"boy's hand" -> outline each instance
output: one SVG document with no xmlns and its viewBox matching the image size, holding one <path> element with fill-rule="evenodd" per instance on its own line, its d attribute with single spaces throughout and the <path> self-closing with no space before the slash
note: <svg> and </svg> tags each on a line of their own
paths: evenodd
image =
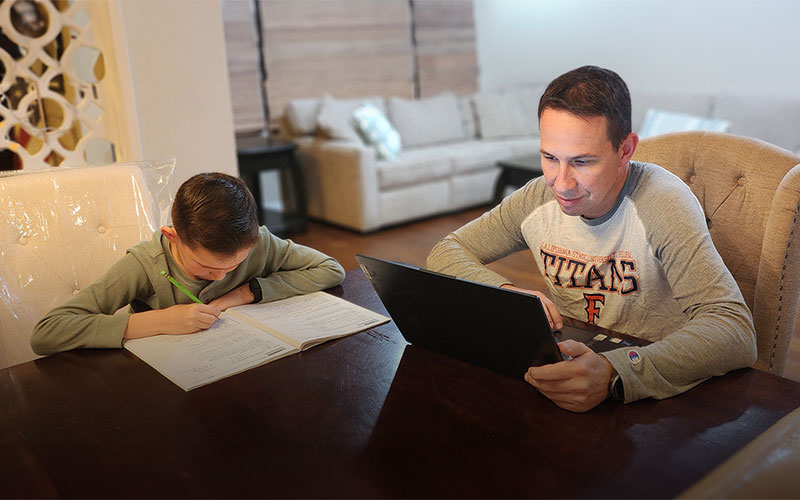
<svg viewBox="0 0 800 500">
<path fill-rule="evenodd" d="M 228 308 L 240 305 L 249 304 L 254 300 L 254 296 L 249 287 L 248 282 L 215 299 L 208 304 L 217 308 L 221 311 L 227 310 Z"/>
<path fill-rule="evenodd" d="M 124 339 L 142 338 L 162 334 L 176 335 L 194 333 L 209 328 L 216 320 L 221 311 L 216 307 L 211 305 L 193 303 L 176 305 L 165 309 L 149 311 L 133 314 L 129 318 L 127 326 L 123 335 Z"/>
<path fill-rule="evenodd" d="M 208 329 L 216 320 L 220 313 L 219 309 L 210 304 L 203 304 L 194 303 L 177 305 L 162 310 L 166 313 L 162 319 L 164 323 L 165 334 L 181 334 L 194 333 L 198 331 Z"/>
</svg>

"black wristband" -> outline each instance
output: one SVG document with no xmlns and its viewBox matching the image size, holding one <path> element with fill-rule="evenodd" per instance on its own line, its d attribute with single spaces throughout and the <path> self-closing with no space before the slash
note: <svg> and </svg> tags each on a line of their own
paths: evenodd
<svg viewBox="0 0 800 500">
<path fill-rule="evenodd" d="M 254 297 L 253 303 L 259 303 L 262 299 L 262 291 L 259 283 L 257 279 L 258 278 L 254 278 L 249 281 L 249 288 Z"/>
</svg>

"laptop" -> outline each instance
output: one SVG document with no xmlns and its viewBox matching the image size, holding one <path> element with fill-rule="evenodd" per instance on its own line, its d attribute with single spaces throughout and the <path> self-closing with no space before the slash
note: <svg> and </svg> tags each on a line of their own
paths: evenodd
<svg viewBox="0 0 800 500">
<path fill-rule="evenodd" d="M 592 331 L 566 326 L 558 331 L 552 331 L 540 300 L 535 296 L 450 276 L 407 264 L 357 254 L 356 259 L 403 336 L 409 343 L 521 380 L 529 367 L 557 362 L 563 359 L 556 342 L 569 338 L 583 342 L 597 353 L 633 344 Z"/>
</svg>

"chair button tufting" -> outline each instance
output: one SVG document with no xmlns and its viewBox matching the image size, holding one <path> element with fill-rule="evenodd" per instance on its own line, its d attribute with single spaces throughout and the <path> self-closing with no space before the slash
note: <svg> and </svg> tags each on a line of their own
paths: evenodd
<svg viewBox="0 0 800 500">
<path fill-rule="evenodd" d="M 100 234 L 104 234 L 106 231 L 107 230 L 105 226 L 100 225 L 97 229 L 97 232 Z"/>
<path fill-rule="evenodd" d="M 72 295 L 75 296 L 79 294 L 80 292 L 80 290 L 79 289 L 75 289 L 72 291 Z"/>
<path fill-rule="evenodd" d="M 689 184 L 692 184 L 696 182 L 697 178 L 697 176 L 695 175 L 691 175 L 688 181 Z"/>
<path fill-rule="evenodd" d="M 740 177 L 737 179 L 737 183 L 739 186 L 743 186 L 745 183 L 746 182 L 744 177 Z"/>
<path fill-rule="evenodd" d="M 26 237 L 23 236 L 19 238 L 18 243 L 21 245 L 26 245 L 28 241 Z"/>
</svg>

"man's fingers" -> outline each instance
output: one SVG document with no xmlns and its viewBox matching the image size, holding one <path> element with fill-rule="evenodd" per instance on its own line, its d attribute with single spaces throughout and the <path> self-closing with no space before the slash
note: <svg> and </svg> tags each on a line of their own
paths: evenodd
<svg viewBox="0 0 800 500">
<path fill-rule="evenodd" d="M 566 354 L 574 358 L 583 354 L 590 350 L 586 345 L 581 342 L 576 341 L 571 339 L 567 339 L 557 344 L 562 353 Z"/>
<path fill-rule="evenodd" d="M 567 364 L 567 361 L 560 362 L 536 367 L 530 367 L 526 373 L 526 379 L 529 377 L 534 380 L 539 381 L 561 381 L 568 380 L 573 377 L 573 372 Z"/>
</svg>

